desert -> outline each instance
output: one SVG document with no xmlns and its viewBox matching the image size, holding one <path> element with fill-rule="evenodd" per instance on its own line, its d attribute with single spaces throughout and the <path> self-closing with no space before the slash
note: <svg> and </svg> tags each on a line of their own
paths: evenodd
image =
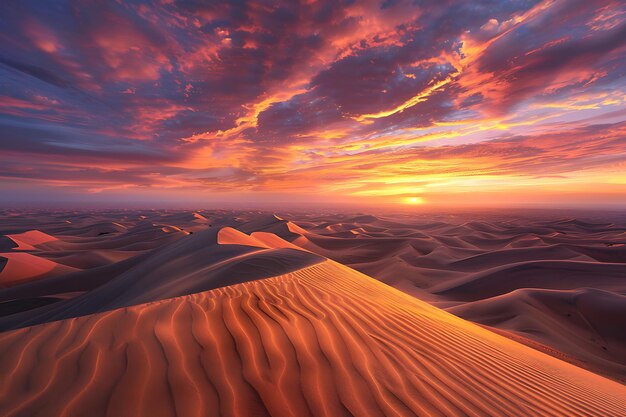
<svg viewBox="0 0 626 417">
<path fill-rule="evenodd" d="M 382 415 L 622 415 L 626 410 L 624 321 L 624 227 L 617 223 L 588 223 L 571 220 L 541 220 L 497 219 L 466 223 L 457 217 L 445 221 L 421 218 L 361 215 L 216 211 L 152 211 L 35 212 L 28 225 L 12 212 L 3 213 L 0 339 L 0 371 L 3 376 L 0 406 L 3 415 L 225 415 L 319 416 Z"/>
</svg>

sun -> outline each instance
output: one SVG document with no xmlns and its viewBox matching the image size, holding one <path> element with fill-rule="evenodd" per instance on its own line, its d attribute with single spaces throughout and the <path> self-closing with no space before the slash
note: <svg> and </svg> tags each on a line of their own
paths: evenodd
<svg viewBox="0 0 626 417">
<path fill-rule="evenodd" d="M 417 197 L 413 196 L 415 197 L 407 197 L 403 200 L 405 204 L 410 204 L 415 205 L 424 203 L 424 199 L 421 197 Z"/>
</svg>

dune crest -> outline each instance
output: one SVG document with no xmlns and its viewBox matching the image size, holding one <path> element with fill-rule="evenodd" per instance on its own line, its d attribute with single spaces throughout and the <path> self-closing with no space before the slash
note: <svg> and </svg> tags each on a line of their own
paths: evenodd
<svg viewBox="0 0 626 417">
<path fill-rule="evenodd" d="M 36 246 L 59 240 L 56 237 L 49 235 L 38 230 L 32 230 L 17 234 L 11 234 L 6 236 L 14 241 L 18 245 L 12 250 L 23 250 L 28 251 L 37 250 Z"/>
<path fill-rule="evenodd" d="M 269 248 L 271 247 L 253 237 L 230 227 L 225 227 L 220 229 L 217 236 L 217 243 L 222 245 L 229 244 L 247 246 L 257 247 L 262 248 Z"/>
<path fill-rule="evenodd" d="M 231 227 L 224 227 L 219 230 L 217 240 L 218 244 L 230 244 L 263 248 L 271 249 L 288 248 L 308 252 L 310 252 L 303 248 L 285 240 L 273 233 L 267 232 L 253 232 L 249 235 Z"/>
</svg>

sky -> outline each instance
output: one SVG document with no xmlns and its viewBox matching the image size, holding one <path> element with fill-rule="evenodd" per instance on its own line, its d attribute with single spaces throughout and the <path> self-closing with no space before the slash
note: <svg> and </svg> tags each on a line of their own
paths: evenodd
<svg viewBox="0 0 626 417">
<path fill-rule="evenodd" d="M 330 205 L 433 207 L 626 207 L 626 3 L 619 1 L 569 0 L 523 1 L 384 0 L 230 1 L 164 0 L 151 2 L 63 0 L 53 1 L 5 0 L 0 3 L 0 203 L 186 204 L 291 206 Z"/>
</svg>

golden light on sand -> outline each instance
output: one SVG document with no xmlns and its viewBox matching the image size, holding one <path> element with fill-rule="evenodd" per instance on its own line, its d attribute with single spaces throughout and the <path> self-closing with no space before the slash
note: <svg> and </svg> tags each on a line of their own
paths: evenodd
<svg viewBox="0 0 626 417">
<path fill-rule="evenodd" d="M 422 204 L 424 203 L 424 199 L 422 197 L 418 197 L 412 196 L 414 197 L 408 197 L 404 198 L 403 202 L 406 204 L 410 204 L 415 205 Z"/>
</svg>

